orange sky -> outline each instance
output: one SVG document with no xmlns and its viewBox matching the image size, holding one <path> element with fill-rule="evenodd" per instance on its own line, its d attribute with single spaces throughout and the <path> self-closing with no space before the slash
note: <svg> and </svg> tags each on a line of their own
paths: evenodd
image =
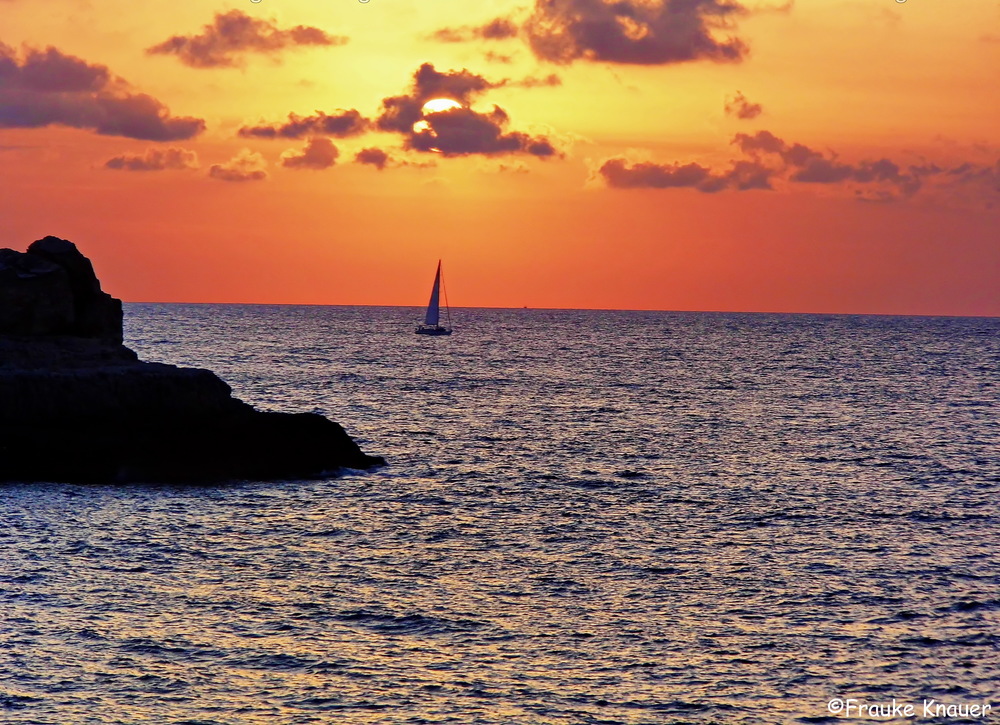
<svg viewBox="0 0 1000 725">
<path fill-rule="evenodd" d="M 443 257 L 451 304 L 482 306 L 1000 315 L 1000 7 L 995 2 L 910 0 L 702 0 L 683 4 L 664 0 L 551 0 L 464 2 L 456 0 L 263 0 L 259 3 L 170 0 L 0 0 L 0 245 L 20 249 L 47 233 L 71 239 L 93 260 L 106 290 L 128 301 L 189 301 L 423 305 L 437 258 Z M 421 118 L 420 108 L 428 98 L 453 98 L 460 107 Z"/>
</svg>

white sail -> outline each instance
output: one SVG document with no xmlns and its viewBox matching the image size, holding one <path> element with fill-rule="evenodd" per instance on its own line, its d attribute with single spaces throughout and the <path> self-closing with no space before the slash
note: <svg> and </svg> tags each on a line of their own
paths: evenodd
<svg viewBox="0 0 1000 725">
<path fill-rule="evenodd" d="M 439 300 L 440 286 L 441 264 L 439 260 L 431 294 L 425 317 L 425 325 L 432 326 L 437 326 L 439 323 Z"/>
</svg>

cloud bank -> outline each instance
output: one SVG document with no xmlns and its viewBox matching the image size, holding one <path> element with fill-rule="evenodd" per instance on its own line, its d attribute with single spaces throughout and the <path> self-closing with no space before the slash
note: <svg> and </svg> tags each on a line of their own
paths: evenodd
<svg viewBox="0 0 1000 725">
<path fill-rule="evenodd" d="M 848 163 L 841 160 L 837 154 L 821 152 L 799 143 L 789 143 L 765 129 L 754 134 L 737 133 L 731 141 L 746 158 L 733 161 L 728 169 L 716 170 L 697 164 L 630 162 L 623 158 L 606 159 L 597 172 L 609 187 L 623 189 L 646 188 L 690 188 L 709 193 L 731 190 L 773 189 L 776 180 L 791 184 L 827 185 L 850 189 L 859 200 L 887 202 L 907 199 L 919 192 L 927 182 L 953 187 L 964 185 L 974 186 L 988 193 L 1000 192 L 1000 160 L 994 166 L 966 163 L 950 168 L 925 163 L 903 166 L 887 158 Z"/>
</svg>

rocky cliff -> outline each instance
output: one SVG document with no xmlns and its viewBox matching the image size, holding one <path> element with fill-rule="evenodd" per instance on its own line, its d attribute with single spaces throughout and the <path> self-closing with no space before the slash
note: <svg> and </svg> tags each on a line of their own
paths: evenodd
<svg viewBox="0 0 1000 725">
<path fill-rule="evenodd" d="M 232 396 L 230 387 L 210 371 L 139 361 L 135 353 L 122 345 L 122 303 L 103 291 L 91 263 L 71 242 L 48 236 L 32 244 L 25 253 L 0 248 L 0 480 L 101 482 L 308 478 L 324 475 L 343 467 L 364 469 L 385 463 L 382 458 L 365 455 L 339 425 L 315 414 L 260 412 Z"/>
</svg>

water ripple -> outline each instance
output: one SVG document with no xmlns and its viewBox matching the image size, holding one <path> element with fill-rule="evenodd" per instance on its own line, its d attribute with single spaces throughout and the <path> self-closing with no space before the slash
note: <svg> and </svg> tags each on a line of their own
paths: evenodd
<svg viewBox="0 0 1000 725">
<path fill-rule="evenodd" d="M 996 503 L 1000 487 L 1000 320 L 496 310 L 455 311 L 456 334 L 428 341 L 410 334 L 413 311 L 387 308 L 128 305 L 128 340 L 147 359 L 213 368 L 245 399 L 264 409 L 321 411 L 391 464 L 377 473 L 306 482 L 249 482 L 221 487 L 9 485 L 0 503 L 0 720 L 11 725 L 108 723 L 198 725 L 326 723 L 593 724 L 834 722 L 825 705 L 831 697 L 988 703 L 1000 678 L 1000 584 Z"/>
</svg>

